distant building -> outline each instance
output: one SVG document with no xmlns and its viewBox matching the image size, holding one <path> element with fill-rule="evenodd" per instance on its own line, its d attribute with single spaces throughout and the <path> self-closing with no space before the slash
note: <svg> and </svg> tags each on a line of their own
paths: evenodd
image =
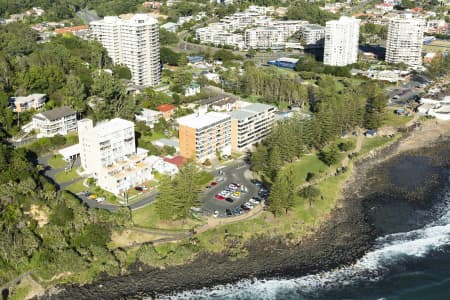
<svg viewBox="0 0 450 300">
<path fill-rule="evenodd" d="M 10 106 L 12 107 L 14 111 L 18 112 L 27 111 L 31 109 L 39 110 L 40 109 L 44 106 L 48 98 L 46 94 L 30 94 L 32 95 L 25 96 L 11 97 L 9 100 Z"/>
<path fill-rule="evenodd" d="M 233 4 L 233 0 L 210 0 L 210 3 L 213 3 L 225 5 Z"/>
<path fill-rule="evenodd" d="M 175 113 L 177 109 L 177 107 L 173 105 L 169 104 L 163 104 L 159 106 L 156 109 L 162 113 L 164 119 L 167 121 L 172 118 L 172 117 Z"/>
<path fill-rule="evenodd" d="M 303 44 L 306 48 L 318 48 L 323 47 L 324 43 L 325 31 L 325 27 L 315 24 L 307 24 L 302 27 L 301 32 L 301 36 Z"/>
<path fill-rule="evenodd" d="M 160 118 L 164 117 L 162 112 L 149 109 L 143 108 L 140 113 L 135 115 L 136 121 L 141 121 L 145 122 L 148 127 L 153 128 L 155 124 L 159 122 Z"/>
<path fill-rule="evenodd" d="M 166 23 L 160 26 L 162 28 L 170 32 L 171 32 L 175 33 L 177 30 L 179 26 L 175 23 L 171 22 L 167 22 L 169 23 Z"/>
<path fill-rule="evenodd" d="M 200 106 L 200 111 L 205 112 L 209 109 L 216 111 L 230 111 L 236 108 L 236 98 L 228 94 L 220 94 L 215 96 L 214 96 L 198 101 L 198 103 Z"/>
<path fill-rule="evenodd" d="M 231 130 L 230 126 L 231 118 L 227 113 L 209 112 L 204 114 L 193 114 L 176 119 L 179 126 L 179 137 L 180 155 L 187 158 L 193 158 L 199 160 L 204 160 L 208 158 L 214 158 L 217 152 L 224 154 L 231 154 Z"/>
<path fill-rule="evenodd" d="M 231 147 L 232 151 L 242 151 L 261 141 L 264 138 L 270 133 L 275 120 L 275 116 L 274 113 L 276 109 L 274 106 L 258 103 L 252 103 L 252 104 L 245 106 L 239 110 L 233 111 L 228 113 L 231 117 Z"/>
<path fill-rule="evenodd" d="M 324 64 L 334 66 L 344 66 L 355 63 L 357 63 L 360 20 L 355 18 L 342 16 L 339 20 L 326 21 L 324 53 Z"/>
<path fill-rule="evenodd" d="M 109 121 L 101 122 L 94 127 L 92 120 L 86 119 L 79 121 L 78 125 L 79 141 L 81 153 L 81 165 L 85 173 L 95 178 L 99 187 L 117 195 L 121 195 L 131 188 L 152 179 L 152 167 L 147 158 L 147 150 L 135 147 L 134 123 L 120 118 L 116 118 Z"/>
<path fill-rule="evenodd" d="M 161 80 L 160 52 L 159 41 L 159 31 L 157 19 L 145 14 L 137 14 L 128 19 L 124 19 L 113 16 L 109 16 L 99 21 L 94 21 L 90 23 L 93 37 L 100 41 L 107 50 L 109 55 L 115 64 L 124 64 L 129 68 L 132 74 L 132 80 L 135 85 L 142 86 L 155 86 L 160 84 Z"/>
<path fill-rule="evenodd" d="M 386 62 L 394 64 L 404 63 L 411 66 L 422 66 L 422 51 L 423 35 L 425 28 L 425 21 L 422 17 L 413 16 L 410 12 L 391 19 L 389 23 L 388 36 L 386 48 Z"/>
<path fill-rule="evenodd" d="M 85 25 L 81 25 L 77 26 L 67 27 L 62 28 L 58 28 L 53 31 L 57 34 L 63 34 L 72 33 L 80 31 L 89 31 L 89 26 Z"/>
<path fill-rule="evenodd" d="M 299 59 L 282 57 L 283 58 L 275 59 L 277 60 L 268 61 L 268 64 L 271 65 L 278 67 L 284 68 L 293 69 L 296 67 L 298 60 Z"/>
<path fill-rule="evenodd" d="M 283 49 L 285 44 L 286 38 L 287 38 L 284 32 L 279 29 L 281 28 L 273 27 L 256 27 L 254 28 L 250 28 L 245 31 L 245 43 L 248 48 L 259 49 L 269 49 L 267 48 L 276 49 Z"/>
<path fill-rule="evenodd" d="M 200 85 L 196 83 L 191 83 L 185 90 L 185 94 L 184 94 L 186 97 L 193 96 L 199 93 L 200 93 Z"/>
<path fill-rule="evenodd" d="M 39 131 L 38 137 L 51 137 L 57 135 L 65 135 L 68 133 L 73 132 L 77 130 L 77 124 L 76 111 L 68 107 L 61 107 L 43 112 L 33 115 L 32 119 L 33 129 Z"/>
<path fill-rule="evenodd" d="M 147 1 L 142 4 L 144 8 L 149 9 L 155 9 L 159 10 L 161 6 L 161 3 L 157 1 Z"/>
</svg>

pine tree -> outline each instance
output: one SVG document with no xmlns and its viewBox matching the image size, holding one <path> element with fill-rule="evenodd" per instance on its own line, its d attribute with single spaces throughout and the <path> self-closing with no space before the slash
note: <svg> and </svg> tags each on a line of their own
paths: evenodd
<svg viewBox="0 0 450 300">
<path fill-rule="evenodd" d="M 174 186 L 172 181 L 170 177 L 164 176 L 160 181 L 160 186 L 158 190 L 158 195 L 155 204 L 155 208 L 158 215 L 162 220 L 168 220 L 173 219 L 177 216 L 176 197 L 174 191 Z"/>
<path fill-rule="evenodd" d="M 282 214 L 283 210 L 285 210 L 287 195 L 286 182 L 284 177 L 280 174 L 275 180 L 275 181 L 271 187 L 271 190 L 269 198 L 269 208 L 272 213 L 276 216 L 278 216 Z"/>
<path fill-rule="evenodd" d="M 191 207 L 197 206 L 199 201 L 199 193 L 200 191 L 198 183 L 199 177 L 199 173 L 197 167 L 191 161 L 180 168 L 179 173 L 175 176 L 174 182 L 175 206 L 177 210 L 177 218 L 185 219 L 185 218 L 189 217 Z"/>
</svg>

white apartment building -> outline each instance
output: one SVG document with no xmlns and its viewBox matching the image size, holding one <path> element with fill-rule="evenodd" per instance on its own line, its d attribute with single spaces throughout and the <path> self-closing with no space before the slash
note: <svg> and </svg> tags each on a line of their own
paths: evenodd
<svg viewBox="0 0 450 300">
<path fill-rule="evenodd" d="M 256 143 L 260 142 L 264 138 L 270 133 L 275 120 L 275 116 L 274 113 L 276 109 L 274 106 L 258 103 L 253 103 L 243 107 L 239 110 L 233 111 L 228 113 L 231 117 L 231 147 L 232 151 L 241 151 L 250 147 Z"/>
<path fill-rule="evenodd" d="M 339 20 L 334 20 L 326 22 L 324 46 L 324 64 L 334 66 L 344 66 L 355 63 L 357 62 L 359 33 L 360 20 L 352 17 L 341 16 Z"/>
<path fill-rule="evenodd" d="M 60 107 L 33 115 L 31 125 L 32 123 L 32 129 L 39 131 L 38 137 L 51 137 L 57 135 L 65 135 L 70 132 L 73 132 L 77 130 L 77 124 L 76 111 L 68 107 Z"/>
<path fill-rule="evenodd" d="M 411 66 L 421 66 L 422 62 L 422 52 L 423 34 L 426 27 L 425 21 L 423 18 L 407 13 L 391 19 L 389 23 L 387 44 L 386 47 L 386 62 L 394 64 L 400 63 L 404 63 Z"/>
<path fill-rule="evenodd" d="M 310 48 L 323 47 L 325 35 L 325 27 L 315 24 L 307 24 L 302 27 L 301 31 L 301 35 L 302 41 L 304 46 Z"/>
<path fill-rule="evenodd" d="M 247 48 L 260 49 L 269 49 L 267 48 L 276 49 L 280 49 L 284 48 L 287 37 L 285 33 L 280 28 L 274 27 L 257 27 L 255 28 L 250 28 L 245 31 L 245 44 Z"/>
<path fill-rule="evenodd" d="M 196 113 L 176 119 L 179 126 L 179 139 L 180 155 L 187 158 L 194 158 L 201 161 L 209 158 L 210 159 L 215 157 L 217 151 L 223 154 L 231 154 L 231 128 L 230 126 L 231 118 L 227 113 L 211 112 L 205 113 Z"/>
<path fill-rule="evenodd" d="M 147 158 L 147 150 L 135 147 L 134 123 L 119 118 L 97 124 L 94 128 L 92 120 L 89 119 L 79 120 L 78 125 L 81 165 L 85 172 L 97 179 L 97 185 L 106 190 L 117 195 L 124 193 L 129 189 L 146 181 L 152 179 L 152 167 Z"/>
<path fill-rule="evenodd" d="M 159 32 L 157 19 L 147 14 L 136 14 L 128 19 L 121 18 L 114 16 L 107 16 L 102 20 L 90 22 L 90 26 L 92 31 L 93 37 L 100 41 L 107 50 L 109 55 L 115 64 L 124 64 L 129 68 L 132 74 L 132 80 L 135 85 L 142 86 L 155 86 L 161 83 L 160 51 L 159 46 Z"/>
</svg>

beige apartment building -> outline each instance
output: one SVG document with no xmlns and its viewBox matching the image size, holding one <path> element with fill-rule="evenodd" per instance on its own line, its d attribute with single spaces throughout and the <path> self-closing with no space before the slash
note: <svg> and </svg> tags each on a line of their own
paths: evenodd
<svg viewBox="0 0 450 300">
<path fill-rule="evenodd" d="M 180 155 L 187 158 L 193 158 L 199 160 L 203 160 L 214 157 L 217 151 L 223 154 L 231 154 L 231 130 L 230 126 L 231 118 L 227 113 L 208 112 L 203 114 L 193 114 L 176 119 L 179 126 L 179 139 Z"/>
<path fill-rule="evenodd" d="M 232 151 L 240 152 L 247 149 L 267 136 L 271 131 L 275 118 L 274 113 L 276 109 L 274 106 L 258 103 L 253 103 L 238 110 L 227 113 L 231 116 L 231 147 Z"/>
</svg>

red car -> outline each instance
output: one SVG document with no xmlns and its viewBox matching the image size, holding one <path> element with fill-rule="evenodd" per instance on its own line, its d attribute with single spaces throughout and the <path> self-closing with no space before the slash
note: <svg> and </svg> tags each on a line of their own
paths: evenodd
<svg viewBox="0 0 450 300">
<path fill-rule="evenodd" d="M 211 181 L 210 186 L 216 186 L 217 184 L 217 182 L 212 182 Z"/>
<path fill-rule="evenodd" d="M 226 198 L 220 195 L 215 195 L 215 197 L 217 200 L 224 201 L 225 199 Z"/>
</svg>

